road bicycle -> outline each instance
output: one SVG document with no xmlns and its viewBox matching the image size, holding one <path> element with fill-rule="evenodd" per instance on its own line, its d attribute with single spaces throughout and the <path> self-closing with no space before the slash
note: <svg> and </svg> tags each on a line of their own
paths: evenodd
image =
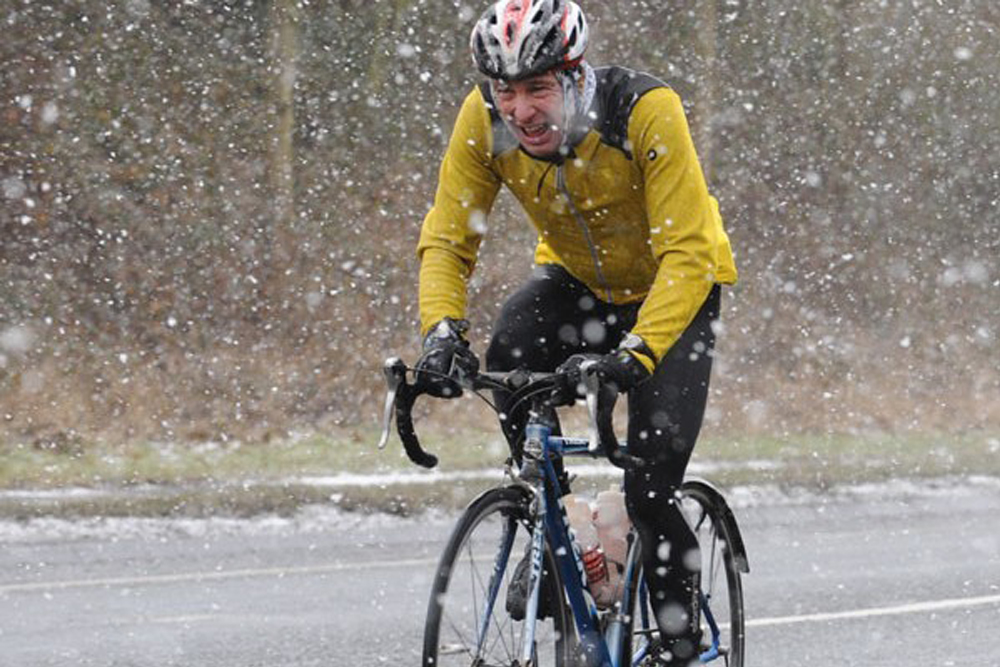
<svg viewBox="0 0 1000 667">
<path fill-rule="evenodd" d="M 429 600 L 425 624 L 422 665 L 426 667 L 461 665 L 476 667 L 623 667 L 641 664 L 659 638 L 642 572 L 638 534 L 631 530 L 626 561 L 614 604 L 604 609 L 598 607 L 588 585 L 581 554 L 561 499 L 563 494 L 553 457 L 604 457 L 621 469 L 634 469 L 642 465 L 615 436 L 611 417 L 617 392 L 583 364 L 579 373 L 484 372 L 464 381 L 464 386 L 506 416 L 526 407 L 529 415 L 521 451 L 512 453 L 505 466 L 506 482 L 479 495 L 462 513 L 440 559 Z M 721 492 L 705 480 L 686 479 L 677 497 L 699 541 L 701 560 L 699 603 L 703 639 L 698 659 L 734 667 L 744 666 L 745 628 L 741 575 L 749 572 L 746 550 L 734 516 Z M 409 459 L 423 467 L 435 467 L 438 458 L 422 448 L 412 423 L 413 402 L 427 390 L 399 358 L 389 358 L 384 369 L 388 386 L 380 447 L 384 448 L 392 429 L 392 418 Z M 589 416 L 588 438 L 553 435 L 554 398 L 583 385 Z M 528 560 L 527 599 L 520 613 L 511 613 L 510 588 L 524 585 L 523 573 L 518 581 L 516 562 Z M 501 407 L 492 403 L 486 392 L 500 390 L 510 396 Z"/>
</svg>

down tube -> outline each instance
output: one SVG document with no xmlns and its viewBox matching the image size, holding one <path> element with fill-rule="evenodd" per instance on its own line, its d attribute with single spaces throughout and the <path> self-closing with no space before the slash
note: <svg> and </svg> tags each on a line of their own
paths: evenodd
<svg viewBox="0 0 1000 667">
<path fill-rule="evenodd" d="M 600 631 L 597 606 L 585 585 L 586 577 L 576 542 L 569 539 L 568 524 L 562 504 L 555 496 L 552 484 L 547 484 L 544 496 L 545 507 L 541 508 L 550 542 L 556 556 L 585 657 L 585 664 L 606 667 L 614 667 L 605 642 Z M 548 479 L 555 480 L 556 476 L 550 460 L 546 455 L 544 462 Z"/>
</svg>

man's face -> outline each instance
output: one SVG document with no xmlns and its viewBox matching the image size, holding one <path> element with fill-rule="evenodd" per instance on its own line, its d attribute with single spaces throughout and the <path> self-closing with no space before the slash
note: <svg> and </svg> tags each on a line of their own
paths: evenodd
<svg viewBox="0 0 1000 667">
<path fill-rule="evenodd" d="M 495 89 L 499 111 L 524 150 L 535 157 L 549 157 L 557 154 L 562 141 L 563 101 L 563 89 L 555 74 L 550 71 L 527 79 L 509 82 L 498 81 Z"/>
</svg>

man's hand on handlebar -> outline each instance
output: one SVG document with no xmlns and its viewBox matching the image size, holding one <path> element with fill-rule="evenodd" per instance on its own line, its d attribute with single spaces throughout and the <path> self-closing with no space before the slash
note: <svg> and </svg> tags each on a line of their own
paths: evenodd
<svg viewBox="0 0 1000 667">
<path fill-rule="evenodd" d="M 441 398 L 454 398 L 462 395 L 462 382 L 475 376 L 479 370 L 479 360 L 470 348 L 464 334 L 468 329 L 468 323 L 464 320 L 454 320 L 446 318 L 430 329 L 424 340 L 423 352 L 416 365 L 416 382 L 426 394 Z"/>
<path fill-rule="evenodd" d="M 609 354 L 575 354 L 557 368 L 557 373 L 566 373 L 569 377 L 564 385 L 555 389 L 553 393 L 553 400 L 558 405 L 569 405 L 585 395 L 583 381 L 582 368 L 585 362 L 592 362 L 587 371 L 597 375 L 602 385 L 610 385 L 615 393 L 626 393 L 649 377 L 650 373 L 642 363 L 626 350 L 621 349 Z"/>
</svg>

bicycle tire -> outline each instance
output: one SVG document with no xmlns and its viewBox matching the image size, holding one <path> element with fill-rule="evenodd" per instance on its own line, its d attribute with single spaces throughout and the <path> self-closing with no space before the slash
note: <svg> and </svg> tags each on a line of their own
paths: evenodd
<svg viewBox="0 0 1000 667">
<path fill-rule="evenodd" d="M 722 499 L 717 499 L 711 488 L 701 482 L 686 482 L 682 488 L 681 497 L 685 512 L 698 539 L 702 558 L 701 591 L 720 626 L 722 652 L 718 657 L 726 667 L 742 667 L 745 663 L 745 611 L 741 573 L 747 570 L 742 541 L 734 519 Z M 629 553 L 629 565 L 636 574 L 628 584 L 629 599 L 632 607 L 625 615 L 626 620 L 620 660 L 620 665 L 634 665 L 633 656 L 639 655 L 657 633 L 648 599 L 640 593 L 641 572 L 640 547 L 636 538 Z M 703 608 L 702 612 L 703 644 L 712 639 Z"/>
<path fill-rule="evenodd" d="M 451 667 L 461 665 L 513 665 L 519 660 L 525 628 L 525 621 L 515 621 L 507 612 L 506 597 L 516 562 L 521 558 L 531 533 L 531 525 L 528 492 L 516 487 L 499 487 L 487 491 L 469 505 L 456 525 L 439 562 L 428 606 L 425 627 L 422 664 L 426 667 Z M 552 600 L 551 618 L 536 621 L 535 666 L 567 667 L 571 666 L 574 647 L 571 618 L 551 548 L 546 544 L 543 585 L 547 587 Z M 514 533 L 508 559 L 498 569 L 501 583 L 493 604 L 485 642 L 478 641 L 481 613 L 486 607 L 490 581 L 505 525 L 511 526 Z"/>
</svg>

